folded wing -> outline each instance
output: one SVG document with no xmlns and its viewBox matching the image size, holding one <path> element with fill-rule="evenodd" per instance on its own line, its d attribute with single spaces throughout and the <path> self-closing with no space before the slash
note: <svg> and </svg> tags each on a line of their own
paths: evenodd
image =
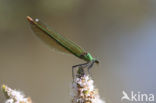
<svg viewBox="0 0 156 103">
<path fill-rule="evenodd" d="M 73 42 L 65 38 L 61 35 L 53 30 L 52 30 L 46 25 L 39 20 L 37 18 L 35 21 L 30 17 L 28 16 L 27 18 L 30 23 L 31 27 L 31 28 L 38 37 L 51 47 L 61 52 L 65 53 L 69 53 L 74 55 L 78 57 L 79 57 L 83 54 L 85 53 L 84 49 L 83 49 L 77 45 Z"/>
</svg>

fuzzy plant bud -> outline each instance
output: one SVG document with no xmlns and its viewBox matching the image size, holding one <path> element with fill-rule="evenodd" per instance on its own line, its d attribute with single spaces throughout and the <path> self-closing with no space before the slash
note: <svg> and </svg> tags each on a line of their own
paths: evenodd
<svg viewBox="0 0 156 103">
<path fill-rule="evenodd" d="M 27 99 L 25 96 L 22 92 L 15 90 L 12 89 L 5 85 L 2 85 L 2 90 L 6 98 L 7 99 L 5 103 L 32 103 L 30 98 L 28 97 Z"/>
<path fill-rule="evenodd" d="M 72 103 L 105 103 L 102 99 L 101 100 L 97 89 L 95 88 L 94 83 L 94 82 L 89 75 L 89 74 L 84 73 L 84 70 L 81 68 L 79 68 L 75 77 L 72 84 Z"/>
</svg>

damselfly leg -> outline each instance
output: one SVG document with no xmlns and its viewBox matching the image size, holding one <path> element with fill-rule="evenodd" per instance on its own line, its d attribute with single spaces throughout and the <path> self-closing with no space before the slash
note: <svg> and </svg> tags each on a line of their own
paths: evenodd
<svg viewBox="0 0 156 103">
<path fill-rule="evenodd" d="M 72 66 L 72 76 L 74 81 L 74 77 L 75 73 L 74 75 L 74 69 L 77 67 L 84 69 L 85 68 L 89 65 L 89 62 L 85 63 Z"/>
<path fill-rule="evenodd" d="M 93 75 L 90 73 L 90 70 L 93 66 L 95 62 L 95 60 L 94 60 L 90 62 L 88 68 L 87 67 L 88 73 L 89 75 Z"/>
</svg>

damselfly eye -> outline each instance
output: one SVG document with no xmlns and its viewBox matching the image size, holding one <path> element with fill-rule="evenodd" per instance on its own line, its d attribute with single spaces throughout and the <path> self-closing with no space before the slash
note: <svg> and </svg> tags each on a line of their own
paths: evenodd
<svg viewBox="0 0 156 103">
<path fill-rule="evenodd" d="M 95 63 L 99 64 L 99 61 L 97 60 L 95 60 Z"/>
</svg>

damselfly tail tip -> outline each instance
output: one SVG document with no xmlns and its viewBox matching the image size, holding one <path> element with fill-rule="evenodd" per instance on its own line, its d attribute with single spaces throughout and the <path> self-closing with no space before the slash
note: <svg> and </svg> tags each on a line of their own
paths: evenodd
<svg viewBox="0 0 156 103">
<path fill-rule="evenodd" d="M 27 16 L 27 20 L 31 22 L 34 22 L 34 20 L 29 16 Z M 38 17 L 37 19 L 36 17 L 35 22 L 40 22 L 39 21 Z"/>
<path fill-rule="evenodd" d="M 34 20 L 29 16 L 27 16 L 27 20 L 32 22 Z"/>
</svg>

